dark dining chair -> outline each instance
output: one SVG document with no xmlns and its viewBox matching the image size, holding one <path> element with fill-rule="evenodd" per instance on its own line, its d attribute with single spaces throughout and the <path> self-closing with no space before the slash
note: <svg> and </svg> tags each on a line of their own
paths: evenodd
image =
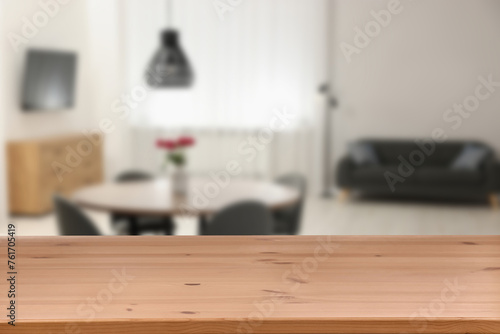
<svg viewBox="0 0 500 334">
<path fill-rule="evenodd" d="M 300 224 L 307 186 L 307 182 L 304 176 L 294 173 L 288 174 L 278 177 L 275 181 L 276 183 L 295 189 L 299 192 L 299 200 L 294 204 L 274 212 L 274 218 L 275 222 L 274 227 L 274 234 L 296 235 L 300 229 Z"/>
<path fill-rule="evenodd" d="M 119 223 L 124 221 L 128 224 L 129 234 L 134 235 L 150 232 L 157 232 L 159 231 L 167 235 L 172 235 L 175 230 L 175 225 L 170 217 L 139 217 L 113 213 L 112 216 L 112 224 L 116 227 Z M 154 176 L 146 172 L 138 170 L 131 170 L 120 173 L 115 179 L 115 182 L 121 183 L 145 181 L 154 179 Z"/>
<path fill-rule="evenodd" d="M 131 171 L 126 171 L 119 174 L 115 179 L 116 182 L 128 182 L 141 181 L 152 180 L 154 177 L 150 174 L 146 172 L 138 170 L 129 170 Z"/>
<path fill-rule="evenodd" d="M 223 209 L 214 215 L 214 216 L 204 229 L 203 231 L 203 235 L 270 235 L 273 230 L 273 218 L 271 213 L 265 205 L 259 202 L 251 201 L 246 201 L 235 204 Z"/>
<path fill-rule="evenodd" d="M 100 235 L 100 233 L 93 223 L 79 208 L 69 201 L 57 195 L 56 194 L 53 198 L 55 207 L 55 211 L 57 218 L 58 226 L 60 234 L 65 236 L 86 235 L 93 236 Z"/>
</svg>

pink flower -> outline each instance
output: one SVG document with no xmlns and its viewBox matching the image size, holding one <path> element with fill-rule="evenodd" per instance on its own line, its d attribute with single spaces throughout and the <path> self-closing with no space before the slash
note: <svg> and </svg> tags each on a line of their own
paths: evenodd
<svg viewBox="0 0 500 334">
<path fill-rule="evenodd" d="M 156 145 L 157 147 L 162 149 L 173 150 L 176 148 L 177 148 L 177 142 L 173 140 L 165 139 L 159 139 L 156 141 Z"/>
<path fill-rule="evenodd" d="M 193 146 L 195 143 L 195 141 L 193 137 L 185 136 L 181 136 L 177 141 L 177 145 L 181 147 L 186 147 Z"/>
</svg>

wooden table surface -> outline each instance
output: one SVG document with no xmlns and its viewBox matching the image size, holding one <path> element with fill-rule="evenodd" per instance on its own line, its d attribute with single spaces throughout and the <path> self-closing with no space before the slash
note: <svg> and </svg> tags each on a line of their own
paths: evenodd
<svg viewBox="0 0 500 334">
<path fill-rule="evenodd" d="M 171 183 L 169 179 L 157 179 L 149 181 L 145 181 L 118 183 L 108 183 L 87 187 L 76 192 L 73 197 L 76 203 L 82 206 L 94 209 L 109 211 L 122 214 L 138 215 L 167 216 L 181 214 L 212 214 L 233 203 L 246 200 L 256 200 L 263 203 L 272 210 L 282 208 L 294 203 L 299 199 L 299 193 L 294 189 L 271 182 L 259 181 L 248 179 L 234 178 L 224 187 L 218 186 L 216 182 L 208 178 L 191 177 L 188 182 L 189 188 L 188 196 L 184 198 L 172 196 Z"/>
<path fill-rule="evenodd" d="M 7 326 L 5 315 L 0 324 L 0 333 L 38 334 L 81 333 L 143 334 L 179 333 L 416 333 L 500 333 L 500 236 L 325 236 L 176 237 L 160 236 L 114 237 L 22 237 L 17 239 L 18 269 L 17 327 Z M 8 286 L 3 278 L 0 284 L 1 307 L 4 315 Z M 6 254 L 6 237 L 0 241 L 2 253 Z"/>
</svg>

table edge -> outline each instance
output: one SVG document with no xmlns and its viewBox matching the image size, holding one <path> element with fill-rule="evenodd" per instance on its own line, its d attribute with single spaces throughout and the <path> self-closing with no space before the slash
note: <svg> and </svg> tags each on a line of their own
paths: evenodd
<svg viewBox="0 0 500 334">
<path fill-rule="evenodd" d="M 280 318 L 266 319 L 262 321 L 247 319 L 201 319 L 193 318 L 159 319 L 131 319 L 127 318 L 119 319 L 103 319 L 88 321 L 79 319 L 51 320 L 18 320 L 15 332 L 21 334 L 31 334 L 35 329 L 37 334 L 47 334 L 73 326 L 81 330 L 81 333 L 89 333 L 98 330 L 104 331 L 108 334 L 121 334 L 154 332 L 160 330 L 188 334 L 200 333 L 207 334 L 214 334 L 234 332 L 239 333 L 270 334 L 344 334 L 348 333 L 365 334 L 399 334 L 403 333 L 436 334 L 488 334 L 500 334 L 500 318 L 441 318 L 424 320 L 416 323 L 410 318 L 404 318 L 344 318 L 326 319 L 304 318 Z M 2 322 L 0 328 L 7 327 L 6 322 Z"/>
</svg>

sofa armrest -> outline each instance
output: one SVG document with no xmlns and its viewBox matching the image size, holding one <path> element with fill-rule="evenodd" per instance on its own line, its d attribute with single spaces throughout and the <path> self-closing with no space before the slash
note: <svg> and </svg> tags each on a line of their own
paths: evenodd
<svg viewBox="0 0 500 334">
<path fill-rule="evenodd" d="M 485 164 L 486 182 L 487 182 L 486 186 L 489 191 L 495 192 L 500 190 L 500 162 L 499 162 L 492 156 L 491 156 L 486 159 Z"/>
<path fill-rule="evenodd" d="M 492 157 L 491 168 L 491 176 L 488 178 L 491 179 L 491 190 L 495 192 L 499 192 L 500 190 L 500 162 L 493 158 Z"/>
<path fill-rule="evenodd" d="M 337 167 L 336 176 L 337 185 L 341 188 L 348 188 L 352 183 L 351 173 L 355 168 L 355 164 L 353 160 L 348 156 L 344 156 L 339 162 Z"/>
</svg>

